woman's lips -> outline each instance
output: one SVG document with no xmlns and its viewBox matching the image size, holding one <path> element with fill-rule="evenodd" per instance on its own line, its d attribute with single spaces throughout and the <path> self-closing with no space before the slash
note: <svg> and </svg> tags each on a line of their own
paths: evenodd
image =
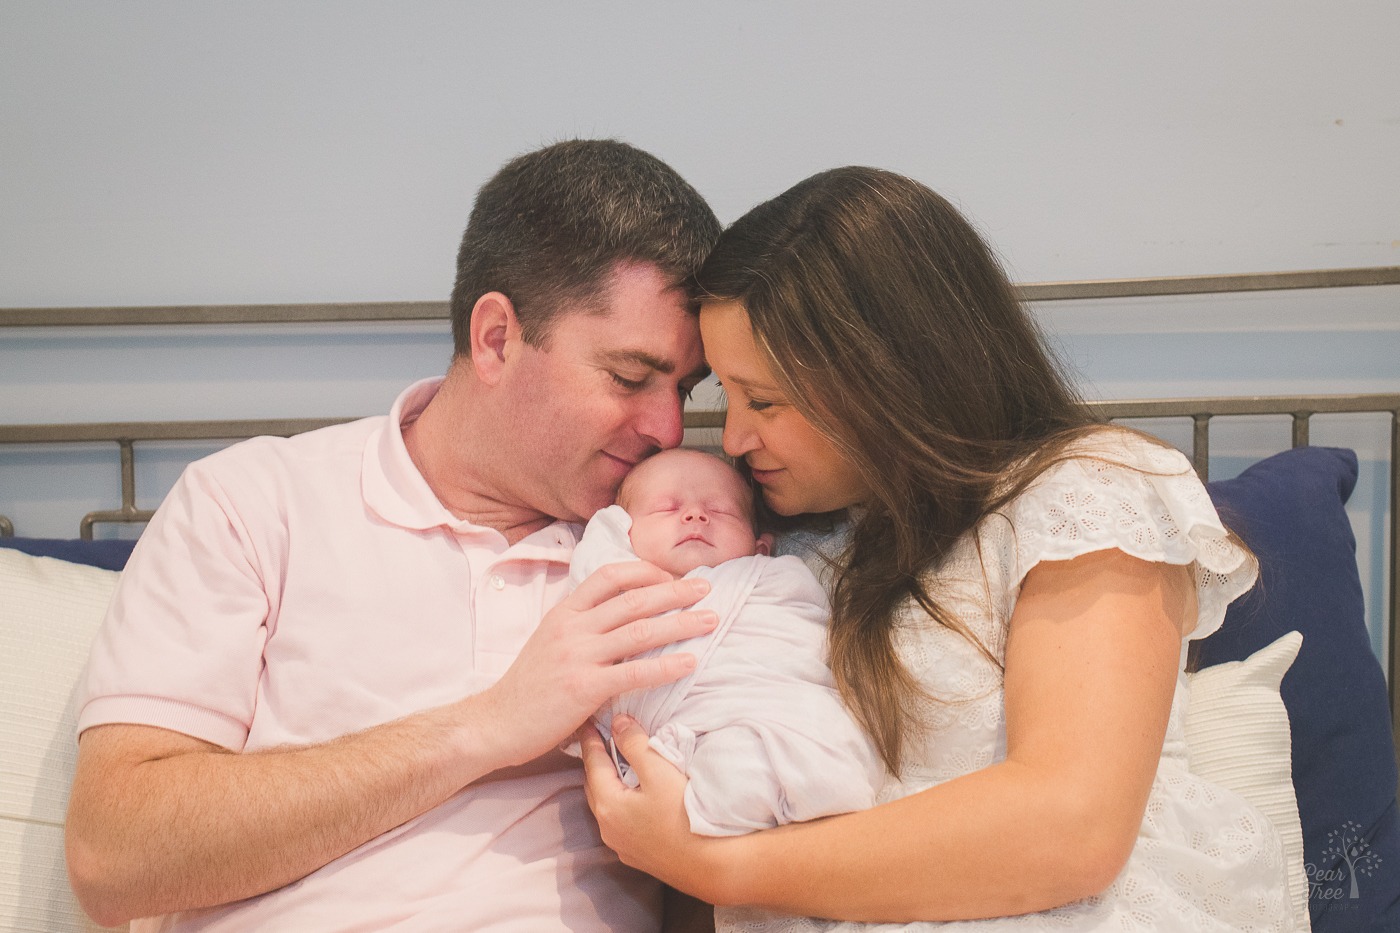
<svg viewBox="0 0 1400 933">
<path fill-rule="evenodd" d="M 750 472 L 755 481 L 761 484 L 771 481 L 775 477 L 782 471 L 779 469 L 770 469 L 766 470 L 757 468 L 750 466 Z"/>
</svg>

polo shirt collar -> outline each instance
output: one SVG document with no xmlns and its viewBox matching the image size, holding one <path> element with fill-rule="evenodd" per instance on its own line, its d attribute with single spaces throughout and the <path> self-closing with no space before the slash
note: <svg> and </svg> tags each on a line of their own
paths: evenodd
<svg viewBox="0 0 1400 933">
<path fill-rule="evenodd" d="M 410 457 L 403 439 L 403 426 L 415 420 L 436 394 L 443 380 L 439 376 L 414 383 L 399 395 L 386 418 L 372 431 L 366 441 L 362 459 L 362 493 L 366 506 L 382 520 L 408 530 L 421 531 L 444 528 L 461 535 L 486 535 L 498 537 L 505 551 L 504 538 L 499 532 L 456 517 L 440 502 Z M 509 549 L 512 557 L 529 560 L 568 561 L 581 532 L 578 526 L 557 521 L 525 537 Z"/>
</svg>

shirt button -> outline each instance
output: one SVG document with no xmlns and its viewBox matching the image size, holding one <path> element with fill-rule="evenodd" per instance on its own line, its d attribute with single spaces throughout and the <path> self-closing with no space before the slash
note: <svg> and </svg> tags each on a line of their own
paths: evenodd
<svg viewBox="0 0 1400 933">
<path fill-rule="evenodd" d="M 490 576 L 489 581 L 490 586 L 496 590 L 504 590 L 506 583 L 502 576 L 494 574 Z"/>
</svg>

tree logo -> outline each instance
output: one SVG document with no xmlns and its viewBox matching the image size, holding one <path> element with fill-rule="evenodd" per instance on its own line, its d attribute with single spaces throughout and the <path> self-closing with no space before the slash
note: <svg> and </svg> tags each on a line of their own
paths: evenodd
<svg viewBox="0 0 1400 933">
<path fill-rule="evenodd" d="M 1323 870 L 1310 863 L 1306 867 L 1310 888 L 1310 898 L 1320 900 L 1356 900 L 1359 896 L 1359 876 L 1371 877 L 1383 860 L 1363 837 L 1362 826 L 1354 821 L 1346 821 L 1340 828 L 1329 833 L 1322 855 L 1325 859 L 1335 860 L 1335 867 Z"/>
</svg>

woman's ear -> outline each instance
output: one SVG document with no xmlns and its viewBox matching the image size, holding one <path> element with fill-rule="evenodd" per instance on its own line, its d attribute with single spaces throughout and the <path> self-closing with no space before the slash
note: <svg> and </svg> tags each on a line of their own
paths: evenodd
<svg viewBox="0 0 1400 933">
<path fill-rule="evenodd" d="M 767 556 L 771 554 L 775 540 L 773 534 L 765 532 L 757 537 L 755 554 Z"/>
<path fill-rule="evenodd" d="M 487 385 L 499 384 L 508 356 L 511 343 L 520 339 L 520 329 L 511 300 L 501 292 L 488 292 L 479 298 L 473 308 L 470 321 L 471 362 L 478 378 Z"/>
</svg>

